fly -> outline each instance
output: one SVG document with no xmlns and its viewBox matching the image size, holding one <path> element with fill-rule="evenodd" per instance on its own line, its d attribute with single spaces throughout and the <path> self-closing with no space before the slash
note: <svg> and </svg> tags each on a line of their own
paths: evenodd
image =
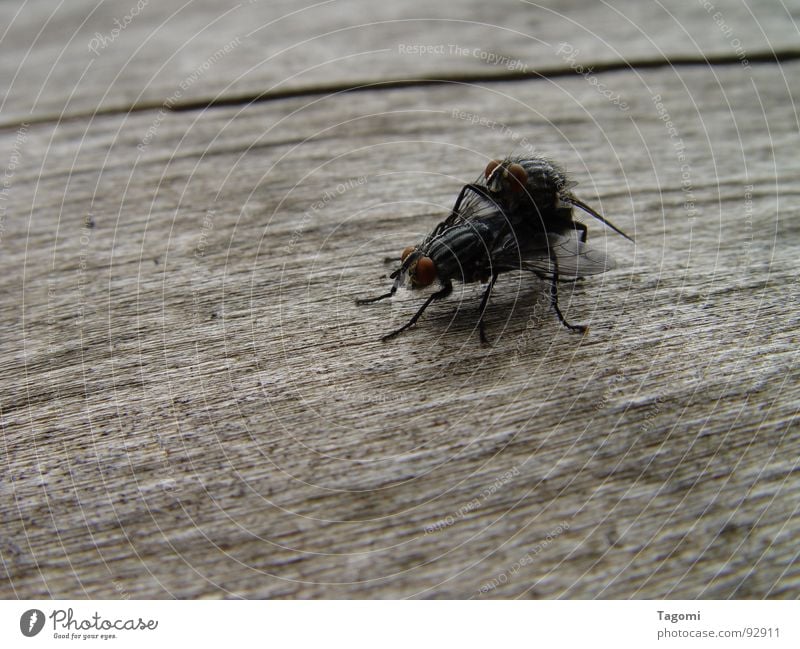
<svg viewBox="0 0 800 649">
<path fill-rule="evenodd" d="M 569 323 L 558 306 L 558 282 L 602 273 L 614 267 L 613 261 L 604 254 L 586 245 L 587 227 L 573 219 L 573 206 L 579 207 L 630 240 L 627 235 L 569 192 L 571 186 L 564 172 L 554 164 L 539 158 L 511 158 L 501 161 L 491 161 L 478 181 L 463 186 L 452 211 L 420 244 L 406 248 L 401 255 L 401 265 L 389 276 L 395 281 L 389 291 L 376 297 L 356 299 L 358 305 L 370 304 L 393 296 L 401 286 L 409 285 L 413 289 L 424 288 L 438 281 L 439 290 L 431 294 L 406 324 L 382 337 L 385 342 L 413 326 L 432 302 L 449 296 L 453 291 L 452 281 L 487 283 L 479 308 L 479 332 L 482 343 L 487 341 L 483 319 L 493 287 L 500 273 L 514 271 L 529 271 L 550 282 L 550 303 L 560 322 L 569 329 L 583 333 L 588 327 Z"/>
<path fill-rule="evenodd" d="M 523 223 L 532 231 L 564 233 L 573 229 L 578 233 L 582 242 L 587 241 L 587 225 L 573 219 L 573 206 L 580 208 L 628 240 L 634 240 L 587 204 L 581 201 L 570 191 L 576 184 L 568 179 L 565 171 L 559 165 L 543 158 L 510 157 L 503 160 L 493 160 L 488 163 L 482 175 L 475 182 L 463 186 L 455 203 L 453 213 L 464 213 L 466 219 L 475 209 L 472 203 L 478 197 L 492 201 L 507 215 L 512 222 Z"/>
</svg>

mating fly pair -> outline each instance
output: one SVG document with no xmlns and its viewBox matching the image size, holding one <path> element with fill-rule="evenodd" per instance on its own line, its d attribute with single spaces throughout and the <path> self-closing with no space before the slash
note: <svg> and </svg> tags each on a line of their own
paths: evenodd
<svg viewBox="0 0 800 649">
<path fill-rule="evenodd" d="M 479 331 L 482 342 L 487 342 L 483 319 L 492 290 L 499 274 L 512 271 L 528 271 L 549 282 L 551 306 L 562 324 L 573 331 L 586 332 L 586 326 L 570 324 L 561 312 L 558 302 L 558 281 L 572 281 L 614 268 L 613 261 L 603 253 L 586 245 L 587 226 L 573 219 L 573 206 L 579 207 L 631 241 L 628 236 L 590 207 L 573 196 L 570 190 L 573 185 L 559 167 L 545 159 L 516 157 L 491 161 L 477 181 L 463 186 L 450 215 L 436 226 L 422 243 L 405 249 L 401 255 L 401 265 L 389 276 L 395 281 L 389 292 L 376 297 L 356 300 L 359 305 L 369 304 L 393 296 L 400 287 L 408 284 L 412 289 L 426 287 L 438 280 L 440 288 L 429 296 L 413 317 L 403 326 L 381 338 L 385 341 L 412 327 L 432 302 L 447 297 L 453 291 L 452 280 L 469 283 L 478 281 L 488 283 L 479 306 Z"/>
</svg>

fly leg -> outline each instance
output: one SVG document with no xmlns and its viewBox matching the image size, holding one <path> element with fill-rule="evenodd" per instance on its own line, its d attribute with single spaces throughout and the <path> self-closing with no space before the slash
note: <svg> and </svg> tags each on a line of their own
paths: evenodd
<svg viewBox="0 0 800 649">
<path fill-rule="evenodd" d="M 573 225 L 576 233 L 581 243 L 586 243 L 588 235 L 588 229 L 587 225 L 581 222 L 577 221 L 573 221 Z M 581 281 L 585 278 L 582 277 L 576 277 L 573 282 Z"/>
<path fill-rule="evenodd" d="M 494 285 L 498 277 L 498 273 L 494 273 L 484 293 L 478 311 L 479 309 L 480 316 L 478 324 L 479 328 L 480 339 L 483 344 L 487 344 L 488 340 L 485 332 L 484 317 L 486 308 Z"/>
<path fill-rule="evenodd" d="M 551 277 L 550 290 L 550 302 L 561 323 L 568 328 L 581 333 L 585 333 L 589 328 L 583 325 L 572 325 L 566 320 L 561 311 L 558 304 L 558 262 L 554 251 L 550 249 L 549 254 L 551 262 L 553 265 L 553 273 Z"/>
<path fill-rule="evenodd" d="M 576 221 L 573 223 L 576 233 L 580 231 L 579 238 L 582 243 L 586 243 L 588 234 L 588 227 L 583 223 Z"/>
<path fill-rule="evenodd" d="M 430 295 L 422 306 L 410 320 L 403 326 L 398 329 L 387 334 L 380 339 L 384 342 L 396 336 L 414 325 L 429 305 L 434 301 L 447 297 L 452 291 L 452 283 L 448 281 L 440 290 Z"/>
<path fill-rule="evenodd" d="M 581 243 L 586 243 L 588 235 L 588 227 L 584 223 L 577 221 L 573 218 L 573 208 L 571 207 L 557 207 L 543 220 L 540 215 L 540 221 L 542 229 L 560 233 L 567 230 L 573 230 Z"/>
<path fill-rule="evenodd" d="M 397 287 L 393 286 L 391 290 L 388 292 L 379 296 L 370 298 L 359 298 L 354 301 L 358 305 L 364 305 L 371 304 L 389 297 L 391 297 L 396 293 Z"/>
<path fill-rule="evenodd" d="M 458 217 L 461 204 L 465 196 L 467 191 L 472 191 L 481 197 L 493 202 L 493 199 L 486 188 L 476 184 L 467 184 L 462 187 L 457 198 L 450 216 L 440 225 L 440 227 L 449 225 Z"/>
</svg>

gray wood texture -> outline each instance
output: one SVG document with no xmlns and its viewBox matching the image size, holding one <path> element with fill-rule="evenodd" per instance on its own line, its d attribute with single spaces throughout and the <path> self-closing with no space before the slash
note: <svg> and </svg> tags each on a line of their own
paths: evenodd
<svg viewBox="0 0 800 649">
<path fill-rule="evenodd" d="M 797 2 L 722 0 L 661 0 L 657 2 L 560 0 L 536 2 L 529 0 L 376 3 L 363 0 L 323 0 L 301 4 L 287 0 L 220 2 L 216 0 L 115 0 L 57 3 L 41 1 L 0 3 L 0 25 L 7 25 L 0 41 L 0 88 L 10 88 L 0 102 L 0 125 L 36 118 L 49 120 L 69 115 L 156 107 L 168 100 L 172 104 L 262 94 L 278 96 L 340 85 L 354 85 L 418 78 L 498 77 L 564 69 L 567 58 L 584 65 L 712 57 L 750 57 L 777 52 L 800 52 Z"/>
<path fill-rule="evenodd" d="M 189 5 L 173 24 L 146 8 L 78 83 L 84 64 L 68 54 L 129 6 L 106 2 L 79 31 L 85 13 L 71 3 L 61 29 L 52 21 L 27 59 L 2 112 L 0 210 L 0 430 L 0 596 L 7 597 L 754 598 L 796 598 L 800 590 L 798 555 L 798 256 L 798 62 L 664 67 L 538 79 L 451 83 L 304 95 L 315 84 L 458 74 L 488 65 L 471 57 L 414 56 L 396 66 L 398 43 L 448 42 L 524 56 L 530 67 L 567 65 L 552 44 L 566 40 L 599 62 L 654 54 L 732 54 L 730 38 L 701 4 L 615 2 L 581 11 L 581 3 L 550 5 L 435 4 L 417 12 L 460 21 L 357 29 L 295 49 L 308 60 L 281 59 L 231 84 L 239 72 L 306 38 L 369 21 L 350 5 L 325 5 L 283 30 L 269 51 L 243 47 L 224 57 L 183 98 L 209 98 L 286 83 L 300 95 L 191 112 L 113 109 L 167 98 L 179 80 L 232 38 L 266 24 L 280 4 L 243 5 L 221 20 L 212 38 L 201 30 L 224 12 L 213 3 Z M 585 337 L 564 330 L 549 310 L 540 281 L 517 273 L 500 278 L 486 317 L 491 346 L 480 345 L 475 327 L 480 285 L 460 285 L 448 300 L 432 305 L 415 328 L 385 345 L 377 338 L 412 315 L 423 297 L 405 290 L 386 302 L 356 308 L 353 298 L 385 291 L 391 266 L 383 262 L 426 234 L 491 158 L 513 152 L 545 155 L 563 163 L 578 183 L 575 192 L 637 238 L 634 246 L 586 216 L 591 242 L 617 259 L 617 269 L 562 289 L 561 302 L 571 320 L 591 326 Z M 770 28 L 739 36 L 749 56 L 796 43 L 797 4 L 718 3 L 729 26 L 749 17 Z M 24 5 L 1 47 L 31 45 L 50 9 Z M 315 64 L 376 47 L 394 51 L 389 57 L 369 56 L 368 74 L 351 60 L 290 78 Z M 541 60 L 524 45 L 544 32 L 550 44 Z M 414 10 L 395 8 L 381 19 L 412 18 Z M 130 53 L 152 32 L 153 40 L 134 58 Z"/>
</svg>

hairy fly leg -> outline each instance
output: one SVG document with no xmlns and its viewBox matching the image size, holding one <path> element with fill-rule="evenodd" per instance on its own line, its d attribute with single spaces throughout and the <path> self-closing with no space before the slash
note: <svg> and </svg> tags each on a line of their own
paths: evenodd
<svg viewBox="0 0 800 649">
<path fill-rule="evenodd" d="M 364 305 L 371 304 L 384 299 L 391 297 L 396 293 L 397 287 L 393 286 L 388 292 L 379 296 L 374 297 L 370 298 L 357 298 L 355 301 L 356 305 Z"/>
<path fill-rule="evenodd" d="M 430 295 L 426 300 L 422 306 L 410 320 L 403 326 L 385 335 L 380 339 L 384 342 L 398 335 L 415 324 L 422 314 L 433 301 L 445 298 L 450 295 L 453 289 L 451 281 L 447 281 L 444 285 L 442 289 Z"/>
<path fill-rule="evenodd" d="M 550 260 L 553 265 L 553 273 L 551 277 L 550 288 L 550 299 L 551 305 L 560 321 L 563 325 L 570 329 L 584 334 L 589 328 L 583 325 L 575 325 L 571 324 L 566 320 L 559 307 L 558 302 L 558 260 L 554 251 L 549 249 Z"/>
<path fill-rule="evenodd" d="M 484 293 L 478 310 L 480 315 L 478 324 L 481 343 L 488 344 L 488 339 L 485 332 L 484 317 L 489 298 L 493 289 L 493 287 L 498 277 L 498 273 L 493 273 L 492 277 Z"/>
</svg>

